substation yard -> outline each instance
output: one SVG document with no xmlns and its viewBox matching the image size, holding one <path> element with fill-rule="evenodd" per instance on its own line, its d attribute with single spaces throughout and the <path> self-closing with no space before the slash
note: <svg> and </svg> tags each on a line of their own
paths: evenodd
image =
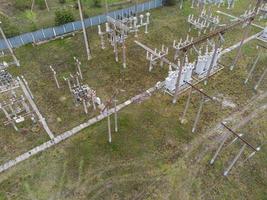
<svg viewBox="0 0 267 200">
<path fill-rule="evenodd" d="M 224 99 L 226 103 L 219 106 L 210 102 L 205 103 L 196 133 L 190 132 L 202 97 L 194 91 L 185 123 L 181 124 L 179 119 L 185 107 L 188 92 L 183 93 L 176 104 L 172 104 L 172 97 L 160 90 L 139 102 L 134 103 L 119 111 L 118 116 L 119 131 L 112 134 L 112 144 L 108 142 L 107 118 L 83 130 L 74 136 L 22 162 L 0 174 L 0 199 L 152 199 L 265 199 L 267 195 L 267 159 L 266 155 L 267 105 L 267 80 L 266 76 L 256 92 L 253 87 L 266 67 L 267 59 L 267 50 L 263 50 L 254 74 L 245 86 L 244 81 L 259 51 L 256 47 L 260 42 L 255 39 L 245 44 L 242 50 L 242 55 L 233 71 L 228 68 L 236 54 L 236 50 L 224 54 L 220 61 L 226 67 L 209 79 L 208 85 L 200 83 L 195 86 L 203 89 L 211 96 Z M 133 42 L 137 40 L 152 48 L 160 48 L 163 43 L 170 48 L 174 39 L 185 38 L 188 30 L 187 16 L 191 13 L 199 13 L 198 8 L 190 9 L 190 2 L 186 2 L 182 11 L 175 7 L 163 7 L 151 11 L 151 23 L 148 30 L 149 34 L 144 34 L 144 30 L 139 31 L 137 39 L 131 34 L 126 42 L 127 52 L 127 68 L 123 69 L 121 62 L 115 63 L 112 47 L 101 50 L 97 27 L 88 30 L 93 58 L 88 62 L 85 53 L 82 33 L 78 33 L 74 36 L 36 46 L 29 45 L 16 49 L 15 52 L 21 63 L 21 67 L 7 68 L 14 76 L 23 75 L 27 80 L 34 96 L 34 100 L 55 136 L 60 134 L 100 114 L 99 110 L 90 109 L 88 115 L 84 114 L 82 106 L 75 106 L 67 84 L 62 77 L 75 72 L 76 68 L 73 57 L 80 58 L 84 82 L 92 87 L 103 101 L 107 100 L 118 90 L 118 105 L 154 86 L 159 81 L 163 81 L 168 73 L 168 66 L 154 68 L 152 72 L 148 71 L 149 64 L 144 50 Z M 40 124 L 32 125 L 29 121 L 17 132 L 10 126 L 5 126 L 0 122 L 0 160 L 2 164 L 43 143 L 50 139 Z M 240 133 L 255 146 L 261 146 L 261 150 L 247 162 L 242 162 L 251 152 L 248 148 L 227 177 L 222 175 L 224 170 L 240 149 L 242 145 L 239 141 L 225 148 L 217 159 L 214 165 L 208 164 L 221 140 L 221 132 L 228 132 L 219 125 L 223 121 L 229 121 L 228 125 Z M 243 29 L 239 27 L 224 35 L 225 39 L 224 48 L 232 46 L 240 41 Z M 228 10 L 222 6 L 220 10 L 236 16 L 240 15 L 251 1 L 237 1 L 234 10 Z M 50 68 L 50 64 L 57 72 L 61 88 L 57 90 Z M 259 33 L 262 29 L 251 27 L 249 36 Z M 221 16 L 223 23 L 230 23 L 230 18 Z M 171 60 L 174 53 L 171 47 L 168 59 Z M 267 21 L 253 22 L 264 25 Z M 114 119 L 112 114 L 111 121 L 114 130 Z M 197 37 L 197 33 L 193 31 L 190 35 Z M 218 8 L 213 6 L 214 13 Z M 0 118 L 4 119 L 3 113 Z"/>
</svg>

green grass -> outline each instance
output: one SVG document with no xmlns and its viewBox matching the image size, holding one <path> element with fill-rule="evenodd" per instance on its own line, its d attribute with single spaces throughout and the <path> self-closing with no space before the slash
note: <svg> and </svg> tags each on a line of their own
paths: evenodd
<svg viewBox="0 0 267 200">
<path fill-rule="evenodd" d="M 266 195 L 266 146 L 251 161 L 238 169 L 234 169 L 229 178 L 225 178 L 221 176 L 223 168 L 238 149 L 240 145 L 235 145 L 223 154 L 213 167 L 208 164 L 216 144 L 216 133 L 209 138 L 204 137 L 207 131 L 226 116 L 242 108 L 255 93 L 253 86 L 262 72 L 267 59 L 264 53 L 254 74 L 247 86 L 242 84 L 257 53 L 255 49 L 257 42 L 253 41 L 244 46 L 242 58 L 233 72 L 227 68 L 211 78 L 207 87 L 199 83 L 198 88 L 204 88 L 211 96 L 221 94 L 230 99 L 240 107 L 233 109 L 223 109 L 209 102 L 205 104 L 200 123 L 197 133 L 191 133 L 192 124 L 198 108 L 200 96 L 194 92 L 187 117 L 187 124 L 179 124 L 179 118 L 184 108 L 187 95 L 182 95 L 176 105 L 171 105 L 171 97 L 160 92 L 141 104 L 134 104 L 119 112 L 119 133 L 113 133 L 113 141 L 111 145 L 107 141 L 107 123 L 106 119 L 84 130 L 77 135 L 44 152 L 37 155 L 0 175 L 0 199 L 135 199 L 264 199 Z M 121 91 L 118 100 L 122 102 L 136 94 L 145 90 L 166 77 L 167 73 L 167 67 L 162 68 L 158 67 L 151 73 L 148 72 L 148 64 L 145 60 L 145 52 L 132 42 L 135 38 L 131 36 L 127 40 L 127 69 L 122 69 L 122 63 L 114 63 L 114 57 L 111 47 L 101 51 L 97 30 L 94 28 L 89 30 L 90 43 L 93 51 L 93 59 L 88 62 L 86 60 L 82 37 L 80 33 L 72 38 L 54 41 L 40 46 L 33 47 L 29 45 L 16 50 L 16 54 L 21 61 L 22 68 L 10 68 L 11 72 L 16 75 L 23 74 L 28 81 L 38 106 L 54 133 L 59 134 L 99 113 L 91 110 L 88 116 L 84 115 L 82 107 L 75 107 L 67 86 L 62 77 L 76 71 L 72 56 L 78 57 L 82 62 L 82 69 L 84 77 L 84 82 L 95 89 L 102 100 L 107 100 L 113 93 L 115 87 Z M 186 35 L 188 28 L 185 19 L 190 10 L 188 3 L 186 9 L 182 12 L 174 7 L 152 10 L 152 20 L 148 35 L 139 34 L 138 40 L 150 46 L 159 48 L 162 43 L 171 47 L 172 41 Z M 2 153 L 5 158 L 14 156 L 12 150 L 18 154 L 40 143 L 43 137 L 47 138 L 44 132 L 36 134 L 29 132 L 28 137 L 12 131 L 10 127 L 4 127 L 0 123 L 0 132 L 5 131 L 9 138 L 2 134 L 1 141 L 8 140 L 12 145 Z M 256 145 L 263 142 L 266 128 L 266 111 L 238 131 L 247 133 L 248 139 Z M 240 38 L 241 29 L 237 28 L 230 34 L 226 34 L 226 47 L 237 42 Z M 62 88 L 57 90 L 48 65 L 53 65 L 58 73 Z M 223 63 L 230 64 L 236 52 L 224 56 Z M 266 91 L 266 80 L 259 89 Z M 244 4 L 240 2 L 236 6 L 238 11 Z M 112 130 L 114 125 L 112 116 Z M 253 29 L 251 35 L 257 30 Z M 266 103 L 265 98 L 261 103 Z M 24 145 L 16 145 L 17 142 Z M 173 52 L 171 49 L 170 58 Z M 196 36 L 195 32 L 191 33 Z M 60 123 L 57 118 L 61 119 Z"/>
</svg>

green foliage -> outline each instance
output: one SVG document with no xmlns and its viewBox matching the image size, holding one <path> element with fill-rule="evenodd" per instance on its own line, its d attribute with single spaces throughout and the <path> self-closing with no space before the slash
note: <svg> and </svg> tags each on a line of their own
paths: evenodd
<svg viewBox="0 0 267 200">
<path fill-rule="evenodd" d="M 66 3 L 66 0 L 59 0 L 59 3 L 63 4 Z"/>
<path fill-rule="evenodd" d="M 32 8 L 31 7 L 31 0 L 15 0 L 14 5 L 14 7 L 18 9 L 19 10 L 23 10 Z"/>
<path fill-rule="evenodd" d="M 99 9 L 102 5 L 101 4 L 101 0 L 93 0 L 93 7 L 98 7 Z"/>
<path fill-rule="evenodd" d="M 55 23 L 56 25 L 60 25 L 70 22 L 74 21 L 74 16 L 72 12 L 69 10 L 63 9 L 61 10 L 57 10 L 55 13 Z"/>
<path fill-rule="evenodd" d="M 38 9 L 45 9 L 46 7 L 45 0 L 35 0 L 35 4 L 40 8 Z"/>
<path fill-rule="evenodd" d="M 165 5 L 168 6 L 174 6 L 176 4 L 176 0 L 165 0 Z"/>
<path fill-rule="evenodd" d="M 0 21 L 2 22 L 1 26 L 3 29 L 5 33 L 6 37 L 12 37 L 17 35 L 20 34 L 19 30 L 16 26 L 12 25 L 12 24 L 8 18 L 0 15 Z"/>
</svg>

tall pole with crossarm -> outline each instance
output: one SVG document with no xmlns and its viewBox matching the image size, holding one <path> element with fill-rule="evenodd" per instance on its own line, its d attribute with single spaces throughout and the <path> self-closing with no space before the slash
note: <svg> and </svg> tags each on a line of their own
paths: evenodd
<svg viewBox="0 0 267 200">
<path fill-rule="evenodd" d="M 91 52 L 89 43 L 86 31 L 84 20 L 82 10 L 81 0 L 78 0 L 78 5 L 80 17 L 82 25 L 84 40 L 86 51 L 87 55 L 87 59 L 90 60 L 92 56 L 91 57 Z"/>
</svg>

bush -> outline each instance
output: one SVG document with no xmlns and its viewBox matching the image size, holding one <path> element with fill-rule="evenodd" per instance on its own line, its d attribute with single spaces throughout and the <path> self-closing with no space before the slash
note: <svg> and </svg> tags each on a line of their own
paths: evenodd
<svg viewBox="0 0 267 200">
<path fill-rule="evenodd" d="M 66 3 L 66 0 L 59 0 L 59 3 L 63 4 Z"/>
<path fill-rule="evenodd" d="M 55 13 L 55 24 L 58 25 L 62 25 L 67 23 L 70 22 L 74 21 L 74 16 L 72 12 L 69 10 L 64 9 L 60 10 L 57 10 Z"/>
<path fill-rule="evenodd" d="M 19 10 L 23 10 L 22 11 L 26 9 L 30 9 L 31 7 L 31 0 L 15 0 L 14 5 L 15 8 Z"/>
<path fill-rule="evenodd" d="M 98 7 L 98 8 L 102 6 L 101 4 L 101 0 L 93 0 L 93 7 Z"/>
<path fill-rule="evenodd" d="M 38 9 L 45 9 L 46 7 L 45 0 L 35 0 L 35 4 L 40 8 Z"/>
<path fill-rule="evenodd" d="M 12 25 L 12 24 L 8 18 L 0 15 L 1 26 L 7 38 L 15 36 L 20 34 L 20 32 L 18 28 L 16 27 L 18 26 Z"/>
<path fill-rule="evenodd" d="M 176 4 L 176 0 L 165 0 L 165 5 L 168 6 L 174 6 Z"/>
</svg>

